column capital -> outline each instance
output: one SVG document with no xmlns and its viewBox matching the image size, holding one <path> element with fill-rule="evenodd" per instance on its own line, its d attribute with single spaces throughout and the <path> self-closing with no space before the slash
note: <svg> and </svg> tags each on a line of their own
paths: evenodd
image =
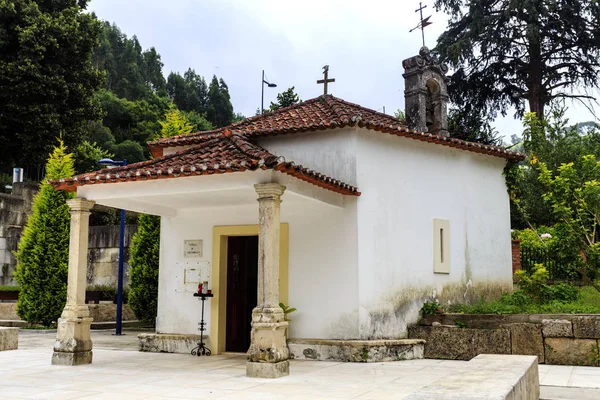
<svg viewBox="0 0 600 400">
<path fill-rule="evenodd" d="M 67 205 L 70 207 L 71 211 L 81 211 L 85 212 L 88 211 L 88 212 L 92 209 L 95 204 L 95 202 L 84 198 L 77 197 L 72 199 L 67 200 Z"/>
<path fill-rule="evenodd" d="M 268 199 L 273 199 L 278 198 L 283 195 L 286 188 L 285 186 L 277 183 L 266 183 L 262 184 L 254 184 L 255 190 L 259 194 L 259 199 L 267 198 Z"/>
</svg>

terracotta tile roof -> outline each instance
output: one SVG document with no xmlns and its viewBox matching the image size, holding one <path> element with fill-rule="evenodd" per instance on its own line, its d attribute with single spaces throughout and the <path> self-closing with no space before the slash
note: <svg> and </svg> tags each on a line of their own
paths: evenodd
<svg viewBox="0 0 600 400">
<path fill-rule="evenodd" d="M 261 169 L 265 170 L 272 169 L 311 183 L 317 186 L 346 195 L 361 195 L 357 188 L 289 161 L 270 153 L 241 135 L 225 129 L 218 132 L 212 132 L 199 138 L 200 142 L 186 149 L 150 160 L 120 167 L 82 174 L 72 178 L 50 181 L 53 187 L 60 190 L 76 191 L 77 187 L 85 185 L 150 180 L 190 176 L 219 174 Z"/>
<path fill-rule="evenodd" d="M 454 138 L 449 138 L 434 134 L 413 131 L 405 127 L 403 122 L 393 117 L 340 99 L 330 95 L 324 95 L 298 104 L 269 113 L 249 118 L 244 121 L 231 125 L 227 129 L 234 130 L 241 133 L 247 137 L 267 136 L 339 128 L 347 126 L 359 126 L 367 129 L 474 152 L 509 159 L 520 160 L 524 159 L 524 154 L 508 151 L 502 147 L 469 142 Z M 167 138 L 148 143 L 153 154 L 160 155 L 164 147 L 180 146 L 201 143 L 213 135 L 221 133 L 225 127 L 212 131 L 195 133 Z"/>
</svg>

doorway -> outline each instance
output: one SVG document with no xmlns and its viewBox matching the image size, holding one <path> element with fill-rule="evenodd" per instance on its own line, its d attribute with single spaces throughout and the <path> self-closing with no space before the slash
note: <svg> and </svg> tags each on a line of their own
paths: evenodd
<svg viewBox="0 0 600 400">
<path fill-rule="evenodd" d="M 257 305 L 258 244 L 258 236 L 229 236 L 227 246 L 227 280 L 226 321 L 226 352 L 246 352 L 250 345 L 251 321 L 252 311 Z"/>
</svg>

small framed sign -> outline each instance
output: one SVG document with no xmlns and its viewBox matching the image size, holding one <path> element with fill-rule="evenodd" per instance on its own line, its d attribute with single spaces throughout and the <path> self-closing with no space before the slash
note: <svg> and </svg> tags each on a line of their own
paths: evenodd
<svg viewBox="0 0 600 400">
<path fill-rule="evenodd" d="M 203 240 L 184 240 L 184 258 L 201 258 L 203 255 Z"/>
</svg>

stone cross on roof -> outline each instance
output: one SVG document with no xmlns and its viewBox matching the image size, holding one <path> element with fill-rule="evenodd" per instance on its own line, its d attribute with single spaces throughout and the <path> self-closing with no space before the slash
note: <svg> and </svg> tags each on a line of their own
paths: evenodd
<svg viewBox="0 0 600 400">
<path fill-rule="evenodd" d="M 324 79 L 318 80 L 317 83 L 320 84 L 324 84 L 324 95 L 327 95 L 328 83 L 332 83 L 336 81 L 335 80 L 334 78 L 330 79 L 328 79 L 328 75 L 329 65 L 325 65 L 323 68 Z"/>
<path fill-rule="evenodd" d="M 417 29 L 421 29 L 422 33 L 423 48 L 424 46 L 425 48 L 424 29 L 424 28 L 432 24 L 433 23 L 428 20 L 432 17 L 430 16 L 423 18 L 423 9 L 427 8 L 427 5 L 422 6 L 422 2 L 419 3 L 420 7 L 414 12 L 420 12 L 420 21 L 418 25 L 414 28 L 409 31 L 409 33 L 412 32 Z"/>
</svg>

